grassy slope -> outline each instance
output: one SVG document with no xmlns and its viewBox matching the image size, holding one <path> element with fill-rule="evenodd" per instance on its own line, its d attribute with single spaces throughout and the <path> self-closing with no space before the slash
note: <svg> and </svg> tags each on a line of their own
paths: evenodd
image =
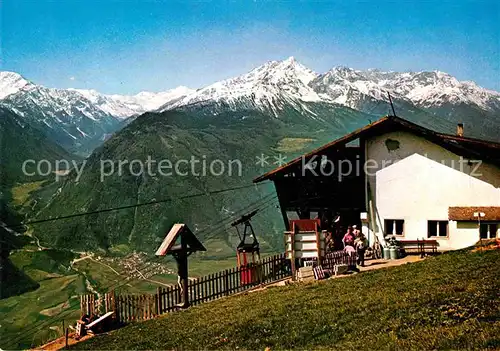
<svg viewBox="0 0 500 351">
<path fill-rule="evenodd" d="M 0 322 L 1 326 L 0 339 L 0 347 L 6 347 L 9 341 L 18 337 L 20 331 L 36 326 L 56 315 L 64 309 L 73 309 L 74 313 L 67 313 L 64 319 L 67 325 L 73 322 L 79 315 L 79 300 L 78 296 L 86 291 L 83 278 L 73 271 L 68 270 L 70 260 L 74 257 L 71 253 L 54 250 L 34 251 L 26 251 L 20 250 L 12 253 L 9 257 L 14 267 L 24 274 L 33 282 L 37 284 L 35 290 L 0 300 Z M 49 324 L 38 330 L 36 334 L 29 333 L 29 335 L 19 340 L 18 347 L 28 347 L 33 344 L 37 345 L 58 336 L 62 335 L 62 319 L 57 322 Z M 11 288 L 26 283 L 12 276 L 4 283 Z"/>
<path fill-rule="evenodd" d="M 30 198 L 30 194 L 40 188 L 45 181 L 38 181 L 36 182 L 31 182 L 19 184 L 15 185 L 11 190 L 12 196 L 12 202 L 14 206 L 23 206 Z"/>
<path fill-rule="evenodd" d="M 168 349 L 175 348 L 196 349 L 200 348 L 219 349 L 309 348 L 368 349 L 447 349 L 500 347 L 500 280 L 496 268 L 500 262 L 500 251 L 480 253 L 456 252 L 429 259 L 422 262 L 378 271 L 367 272 L 352 277 L 325 282 L 275 288 L 224 299 L 150 321 L 136 324 L 76 345 L 80 349 Z"/>
</svg>

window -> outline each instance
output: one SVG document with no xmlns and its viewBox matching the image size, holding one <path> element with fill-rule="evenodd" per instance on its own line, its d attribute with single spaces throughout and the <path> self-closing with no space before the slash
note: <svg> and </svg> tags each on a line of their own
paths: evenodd
<svg viewBox="0 0 500 351">
<path fill-rule="evenodd" d="M 499 225 L 498 223 L 481 223 L 480 230 L 480 238 L 483 239 L 492 239 L 497 237 L 497 233 Z"/>
<path fill-rule="evenodd" d="M 440 221 L 430 220 L 432 221 L 428 221 L 428 237 L 447 237 L 448 233 L 448 221 Z"/>
<path fill-rule="evenodd" d="M 385 219 L 385 235 L 404 235 L 404 220 Z"/>
</svg>

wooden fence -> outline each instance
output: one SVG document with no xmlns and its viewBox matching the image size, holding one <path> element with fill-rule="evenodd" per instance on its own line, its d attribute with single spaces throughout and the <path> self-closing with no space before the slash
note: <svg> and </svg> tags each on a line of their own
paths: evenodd
<svg viewBox="0 0 500 351">
<path fill-rule="evenodd" d="M 266 258 L 255 264 L 251 264 L 237 268 L 230 269 L 191 280 L 188 283 L 188 289 L 190 304 L 195 305 L 245 291 L 260 285 L 274 282 L 291 276 L 291 270 L 290 261 L 282 254 Z M 93 294 L 81 295 L 81 314 L 96 315 L 104 314 L 109 311 L 114 311 L 114 317 L 117 322 L 122 323 L 151 319 L 157 316 L 177 309 L 176 305 L 181 304 L 181 289 L 177 284 L 167 287 L 158 287 L 156 294 L 128 295 L 115 295 L 113 291 L 98 298 Z"/>
<path fill-rule="evenodd" d="M 188 283 L 188 291 L 190 304 L 195 305 L 248 290 L 258 285 L 271 283 L 291 276 L 291 270 L 290 265 L 284 254 L 268 257 L 255 264 L 251 264 L 237 268 L 230 269 L 191 280 Z M 165 288 L 159 287 L 156 295 L 158 300 L 157 305 L 159 314 L 169 312 L 175 309 L 175 305 L 181 302 L 181 291 L 178 285 Z"/>
<path fill-rule="evenodd" d="M 93 294 L 80 295 L 80 309 L 82 315 L 95 316 L 101 315 L 114 310 L 113 318 L 117 321 L 121 323 L 139 320 L 145 320 L 153 318 L 157 316 L 156 297 L 152 294 L 140 294 L 117 295 L 113 291 L 97 297 Z"/>
<path fill-rule="evenodd" d="M 152 319 L 158 315 L 157 311 L 156 296 L 152 294 L 144 294 L 140 295 L 116 295 L 116 308 L 115 312 L 116 316 L 116 320 L 122 323 Z"/>
<path fill-rule="evenodd" d="M 326 254 L 322 261 L 322 266 L 324 269 L 333 270 L 336 265 L 341 265 L 356 266 L 357 256 L 356 252 L 350 253 L 343 251 L 334 251 Z"/>
<path fill-rule="evenodd" d="M 102 296 L 96 298 L 96 294 L 88 294 L 80 296 L 80 308 L 82 315 L 87 314 L 88 316 L 102 314 L 115 309 L 116 302 L 114 293 L 107 293 Z"/>
</svg>

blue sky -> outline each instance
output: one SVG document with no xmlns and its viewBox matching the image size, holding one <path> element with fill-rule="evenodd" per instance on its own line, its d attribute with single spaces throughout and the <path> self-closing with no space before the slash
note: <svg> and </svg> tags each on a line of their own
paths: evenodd
<svg viewBox="0 0 500 351">
<path fill-rule="evenodd" d="M 143 90 L 157 91 L 183 85 L 195 88 L 243 73 L 267 61 L 284 59 L 290 56 L 317 72 L 323 72 L 339 64 L 359 69 L 376 68 L 387 70 L 443 70 L 462 80 L 472 80 L 487 88 L 500 90 L 500 6 L 497 1 L 363 1 L 237 1 L 233 2 L 183 1 L 33 0 L 3 0 L 1 7 L 1 69 L 16 71 L 34 82 L 52 87 L 93 88 L 104 93 L 136 93 Z"/>
</svg>

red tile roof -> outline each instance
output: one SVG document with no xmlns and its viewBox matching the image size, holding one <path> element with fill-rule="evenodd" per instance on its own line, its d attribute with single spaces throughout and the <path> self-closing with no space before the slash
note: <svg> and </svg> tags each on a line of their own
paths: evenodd
<svg viewBox="0 0 500 351">
<path fill-rule="evenodd" d="M 500 207 L 449 207 L 449 220 L 460 221 L 478 221 L 478 218 L 473 216 L 475 212 L 480 213 L 484 213 L 485 217 L 481 217 L 481 221 L 500 221 Z"/>
</svg>

